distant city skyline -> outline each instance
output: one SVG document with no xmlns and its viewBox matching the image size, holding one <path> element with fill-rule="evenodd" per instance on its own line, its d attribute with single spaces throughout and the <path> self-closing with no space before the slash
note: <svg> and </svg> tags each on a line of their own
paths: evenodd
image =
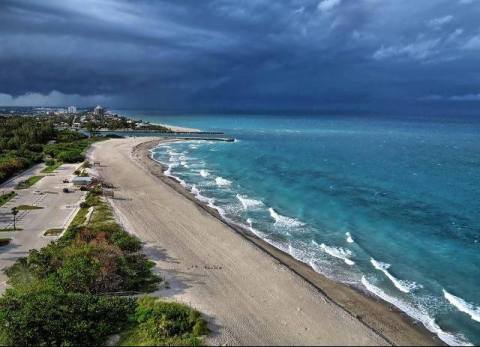
<svg viewBox="0 0 480 347">
<path fill-rule="evenodd" d="M 480 55 L 480 0 L 394 1 L 366 0 L 292 0 L 277 2 L 258 0 L 245 1 L 213 0 L 199 2 L 166 0 L 161 2 L 139 1 L 46 1 L 7 0 L 0 3 L 0 106 L 94 106 L 98 104 L 111 108 L 156 108 L 169 110 L 214 111 L 242 110 L 317 111 L 326 110 L 397 111 L 402 108 L 428 110 L 434 113 L 475 110 L 480 104 L 480 75 L 478 71 Z"/>
</svg>

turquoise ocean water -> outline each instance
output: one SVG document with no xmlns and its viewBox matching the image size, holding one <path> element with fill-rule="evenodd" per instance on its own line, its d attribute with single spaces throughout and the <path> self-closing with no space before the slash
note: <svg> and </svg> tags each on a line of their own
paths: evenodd
<svg viewBox="0 0 480 347">
<path fill-rule="evenodd" d="M 125 110 L 118 113 L 146 120 L 224 132 L 238 139 L 233 143 L 192 141 L 158 146 L 152 152 L 153 157 L 168 167 L 167 173 L 178 180 L 199 199 L 218 209 L 223 216 L 248 228 L 262 238 L 331 278 L 355 285 L 388 301 L 418 320 L 449 344 L 480 344 L 480 118 L 429 118 L 415 119 L 357 116 L 190 115 L 182 116 L 165 116 L 152 111 Z"/>
</svg>

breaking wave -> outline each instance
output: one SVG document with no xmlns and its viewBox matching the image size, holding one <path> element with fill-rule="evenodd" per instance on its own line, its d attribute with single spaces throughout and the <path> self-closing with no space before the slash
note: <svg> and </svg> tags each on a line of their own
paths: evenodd
<svg viewBox="0 0 480 347">
<path fill-rule="evenodd" d="M 268 210 L 270 214 L 271 217 L 275 220 L 275 224 L 290 227 L 298 227 L 303 226 L 306 224 L 294 218 L 283 216 L 277 213 L 273 208 L 269 208 Z"/>
<path fill-rule="evenodd" d="M 387 278 L 393 283 L 396 288 L 405 293 L 408 293 L 413 290 L 422 286 L 415 283 L 416 282 L 411 282 L 403 280 L 400 280 L 393 276 L 388 270 L 389 269 L 391 265 L 390 264 L 377 261 L 371 257 L 370 261 L 375 268 L 376 269 L 384 273 Z"/>
<path fill-rule="evenodd" d="M 454 306 L 460 311 L 465 313 L 470 316 L 472 320 L 479 322 L 480 322 L 480 307 L 476 307 L 476 306 L 467 302 L 461 298 L 453 295 L 443 289 L 443 293 L 445 298 L 449 301 L 450 304 Z"/>
<path fill-rule="evenodd" d="M 354 243 L 354 241 L 350 233 L 351 232 L 347 232 L 345 233 L 346 237 L 346 241 L 349 243 Z"/>
<path fill-rule="evenodd" d="M 449 345 L 454 346 L 462 345 L 467 346 L 472 345 L 462 337 L 443 331 L 436 323 L 434 318 L 430 317 L 427 313 L 420 309 L 412 306 L 399 299 L 389 295 L 379 288 L 372 284 L 363 276 L 362 277 L 361 282 L 367 290 L 384 300 L 392 304 L 402 311 L 406 313 L 411 317 L 419 321 L 430 331 L 436 334 L 443 341 Z"/>
<path fill-rule="evenodd" d="M 245 196 L 241 196 L 240 194 L 237 194 L 236 197 L 240 202 L 245 210 L 252 208 L 258 207 L 263 205 L 263 202 L 258 200 L 246 198 Z"/>
<path fill-rule="evenodd" d="M 226 186 L 231 185 L 232 182 L 219 176 L 215 178 L 215 181 L 218 186 Z"/>
<path fill-rule="evenodd" d="M 338 258 L 344 261 L 347 265 L 352 266 L 356 263 L 349 258 L 352 256 L 352 252 L 350 250 L 346 249 L 345 248 L 328 246 L 323 243 L 318 246 L 326 253 L 333 257 Z M 314 245 L 318 245 L 315 241 L 311 241 Z"/>
</svg>

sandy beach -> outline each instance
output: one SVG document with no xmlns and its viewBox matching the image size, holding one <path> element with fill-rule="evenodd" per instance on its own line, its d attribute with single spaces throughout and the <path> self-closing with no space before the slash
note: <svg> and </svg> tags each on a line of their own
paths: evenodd
<svg viewBox="0 0 480 347">
<path fill-rule="evenodd" d="M 412 320 L 382 301 L 367 296 L 348 286 L 332 281 L 317 273 L 307 266 L 250 234 L 223 222 L 215 211 L 197 201 L 177 183 L 163 175 L 161 166 L 149 158 L 148 149 L 158 143 L 158 139 L 127 138 L 110 140 L 95 144 L 90 154 L 91 160 L 100 161 L 101 166 L 96 168 L 98 175 L 115 186 L 115 198 L 110 200 L 119 219 L 127 230 L 137 235 L 145 244 L 145 251 L 157 265 L 157 269 L 169 284 L 157 292 L 159 296 L 188 303 L 206 314 L 213 332 L 206 344 L 251 345 L 436 345 L 443 344 L 419 324 L 413 324 Z"/>
<path fill-rule="evenodd" d="M 168 128 L 174 132 L 187 132 L 187 133 L 191 132 L 193 133 L 202 131 L 200 129 L 192 128 L 177 126 L 166 124 L 156 123 L 152 123 L 152 125 L 156 125 L 161 126 Z"/>
</svg>

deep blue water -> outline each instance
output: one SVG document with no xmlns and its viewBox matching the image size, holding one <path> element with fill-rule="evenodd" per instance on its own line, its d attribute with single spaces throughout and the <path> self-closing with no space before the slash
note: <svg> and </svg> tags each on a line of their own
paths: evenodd
<svg viewBox="0 0 480 347">
<path fill-rule="evenodd" d="M 256 234 L 322 273 L 337 280 L 355 284 L 387 300 L 416 318 L 450 344 L 467 343 L 480 344 L 480 118 L 428 119 L 331 116 L 196 115 L 188 116 L 162 116 L 150 111 L 118 111 L 145 120 L 200 128 L 204 130 L 221 130 L 238 139 L 233 143 L 205 142 L 200 141 L 162 145 L 153 151 L 154 158 L 168 166 L 168 172 L 198 196 L 219 210 L 224 217 L 250 228 Z"/>
</svg>

